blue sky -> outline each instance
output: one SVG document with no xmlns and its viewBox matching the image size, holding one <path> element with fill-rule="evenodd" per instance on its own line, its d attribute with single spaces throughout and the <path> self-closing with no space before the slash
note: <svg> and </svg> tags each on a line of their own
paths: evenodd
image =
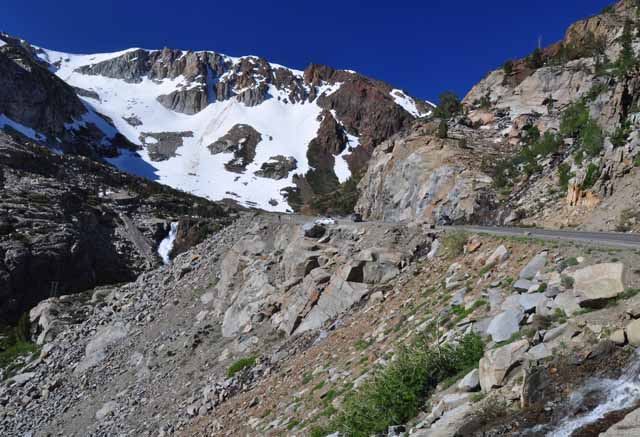
<svg viewBox="0 0 640 437">
<path fill-rule="evenodd" d="M 500 65 L 508 58 L 524 56 L 535 48 L 539 35 L 546 45 L 561 38 L 567 26 L 578 19 L 597 13 L 611 0 L 542 0 L 528 1 L 498 0 L 488 1 L 466 0 L 359 1 L 251 0 L 202 1 L 130 0 L 1 0 L 0 5 L 0 30 L 22 37 L 37 45 L 57 50 L 79 53 L 115 51 L 130 47 L 157 48 L 167 47 L 198 50 L 207 49 L 235 56 L 253 54 L 290 67 L 303 69 L 310 63 L 320 63 L 356 71 L 388 82 L 418 97 L 433 100 L 444 90 L 452 90 L 462 96 L 491 69 Z"/>
</svg>

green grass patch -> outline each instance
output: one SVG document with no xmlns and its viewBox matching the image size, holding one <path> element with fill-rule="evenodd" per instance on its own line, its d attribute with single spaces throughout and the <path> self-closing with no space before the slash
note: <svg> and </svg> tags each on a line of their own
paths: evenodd
<svg viewBox="0 0 640 437">
<path fill-rule="evenodd" d="M 227 373 L 227 378 L 231 378 L 239 372 L 245 369 L 253 367 L 256 363 L 256 356 L 246 357 L 240 359 L 235 362 L 228 368 Z"/>
<path fill-rule="evenodd" d="M 444 254 L 448 257 L 451 258 L 457 257 L 463 253 L 465 245 L 468 239 L 467 233 L 462 231 L 454 231 L 452 232 L 447 232 L 442 239 L 442 245 Z"/>
</svg>

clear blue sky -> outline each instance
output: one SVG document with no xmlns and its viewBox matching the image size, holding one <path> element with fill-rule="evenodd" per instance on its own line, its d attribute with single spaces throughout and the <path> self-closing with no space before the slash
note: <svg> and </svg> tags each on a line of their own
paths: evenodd
<svg viewBox="0 0 640 437">
<path fill-rule="evenodd" d="M 22 37 L 37 45 L 56 50 L 80 53 L 115 51 L 130 47 L 157 48 L 167 47 L 197 50 L 208 49 L 235 56 L 253 54 L 290 67 L 303 69 L 310 63 L 321 63 L 340 68 L 352 69 L 375 78 L 382 79 L 419 97 L 435 100 L 441 91 L 450 89 L 462 96 L 491 69 L 500 65 L 508 58 L 524 56 L 535 48 L 539 35 L 547 45 L 561 38 L 567 26 L 576 20 L 597 13 L 612 0 L 492 0 L 488 1 L 466 0 L 386 0 L 326 0 L 320 1 L 294 0 L 211 0 L 207 1 L 153 0 L 0 0 L 0 30 Z"/>
</svg>

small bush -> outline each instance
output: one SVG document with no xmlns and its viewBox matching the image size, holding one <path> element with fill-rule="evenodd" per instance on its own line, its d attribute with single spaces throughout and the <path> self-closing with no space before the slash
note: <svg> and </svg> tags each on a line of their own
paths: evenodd
<svg viewBox="0 0 640 437">
<path fill-rule="evenodd" d="M 437 136 L 442 139 L 446 139 L 448 136 L 448 124 L 446 120 L 442 119 L 439 124 L 438 127 L 438 131 Z"/>
<path fill-rule="evenodd" d="M 560 133 L 565 137 L 578 137 L 590 118 L 589 112 L 587 107 L 583 101 L 579 101 L 570 105 L 562 114 L 560 126 Z"/>
<path fill-rule="evenodd" d="M 512 60 L 508 60 L 503 64 L 502 68 L 503 70 L 506 75 L 510 75 L 513 71 L 514 63 Z"/>
<path fill-rule="evenodd" d="M 566 275 L 562 275 L 561 278 L 561 285 L 566 288 L 568 289 L 573 288 L 575 281 L 573 277 Z"/>
<path fill-rule="evenodd" d="M 439 118 L 448 119 L 455 115 L 461 111 L 462 107 L 457 95 L 452 92 L 448 91 L 443 93 L 439 96 L 439 103 L 434 112 L 434 115 Z"/>
<path fill-rule="evenodd" d="M 544 62 L 543 53 L 540 48 L 536 48 L 528 57 L 527 55 L 526 62 L 528 67 L 534 69 L 538 69 L 544 66 Z"/>
<path fill-rule="evenodd" d="M 415 344 L 400 351 L 396 360 L 380 370 L 356 392 L 345 399 L 343 410 L 327 429 L 334 429 L 352 437 L 367 437 L 372 434 L 386 431 L 389 426 L 404 423 L 416 416 L 431 393 L 440 382 L 457 375 L 463 376 L 467 372 L 476 367 L 484 352 L 484 346 L 480 337 L 474 334 L 464 336 L 458 345 L 447 345 L 440 347 L 433 347 L 423 338 Z"/>
<path fill-rule="evenodd" d="M 571 172 L 571 167 L 567 164 L 563 163 L 558 166 L 558 175 L 559 185 L 561 189 L 566 190 L 568 189 L 568 185 L 570 180 L 576 175 Z"/>
<path fill-rule="evenodd" d="M 584 150 L 588 155 L 593 157 L 599 155 L 603 147 L 604 137 L 602 130 L 596 122 L 590 119 L 583 127 L 580 137 L 581 144 Z"/>
<path fill-rule="evenodd" d="M 253 357 L 247 357 L 239 359 L 230 366 L 227 371 L 227 378 L 231 378 L 239 372 L 245 369 L 253 367 L 256 363 L 256 357 L 252 356 Z"/>
<path fill-rule="evenodd" d="M 445 255 L 452 258 L 460 255 L 464 252 L 464 248 L 467 241 L 468 237 L 467 233 L 460 231 L 454 231 L 450 232 L 447 232 L 442 239 L 442 246 L 444 250 Z"/>
<path fill-rule="evenodd" d="M 628 137 L 631 132 L 631 126 L 629 122 L 625 121 L 614 131 L 610 138 L 611 143 L 616 147 L 621 147 L 625 145 L 627 141 Z"/>
<path fill-rule="evenodd" d="M 600 177 L 600 169 L 598 165 L 593 164 L 589 164 L 584 180 L 582 184 L 582 189 L 586 190 L 592 188 Z"/>
</svg>

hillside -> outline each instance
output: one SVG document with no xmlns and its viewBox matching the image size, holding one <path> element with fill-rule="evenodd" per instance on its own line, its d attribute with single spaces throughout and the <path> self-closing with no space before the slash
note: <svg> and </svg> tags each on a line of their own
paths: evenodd
<svg viewBox="0 0 640 437">
<path fill-rule="evenodd" d="M 591 230 L 618 231 L 637 230 L 640 151 L 638 132 L 638 44 L 638 8 L 633 1 L 620 1 L 609 7 L 601 14 L 576 23 L 567 30 L 564 40 L 542 50 L 535 50 L 525 59 L 506 61 L 502 67 L 489 73 L 458 103 L 449 95 L 435 112 L 442 116 L 431 121 L 417 121 L 413 127 L 397 134 L 377 148 L 359 186 L 362 192 L 357 208 L 366 217 L 378 220 L 415 220 L 436 223 L 477 223 L 550 227 L 574 227 Z"/>
</svg>

